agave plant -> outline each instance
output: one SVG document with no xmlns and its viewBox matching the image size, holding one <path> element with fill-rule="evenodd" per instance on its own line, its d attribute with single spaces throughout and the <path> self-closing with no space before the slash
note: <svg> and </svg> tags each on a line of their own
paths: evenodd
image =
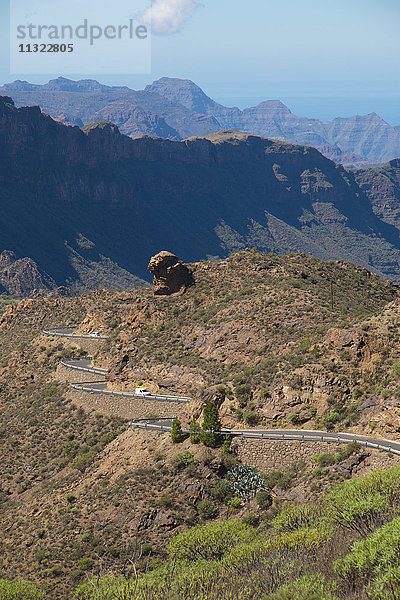
<svg viewBox="0 0 400 600">
<path fill-rule="evenodd" d="M 227 478 L 235 494 L 241 498 L 248 499 L 254 497 L 257 492 L 267 489 L 264 481 L 254 468 L 244 465 L 234 465 L 228 475 Z"/>
</svg>

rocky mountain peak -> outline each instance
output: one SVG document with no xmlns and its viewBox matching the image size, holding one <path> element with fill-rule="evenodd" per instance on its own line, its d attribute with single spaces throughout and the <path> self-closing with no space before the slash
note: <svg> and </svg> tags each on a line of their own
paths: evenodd
<svg viewBox="0 0 400 600">
<path fill-rule="evenodd" d="M 105 92 L 112 89 L 108 86 L 102 85 L 98 81 L 90 79 L 80 80 L 76 81 L 72 80 L 62 77 L 58 77 L 58 78 L 51 80 L 43 86 L 43 89 L 50 91 L 75 92 L 85 92 L 89 93 L 100 92 Z"/>
<path fill-rule="evenodd" d="M 0 269 L 3 269 L 9 266 L 14 263 L 17 259 L 16 255 L 13 251 L 5 250 L 0 254 Z"/>
<path fill-rule="evenodd" d="M 203 90 L 192 81 L 175 78 L 164 77 L 147 86 L 144 91 L 158 94 L 174 102 L 178 102 L 190 110 L 200 114 L 208 114 L 211 107 L 220 106 L 203 92 Z"/>
<path fill-rule="evenodd" d="M 261 109 L 273 112 L 292 114 L 290 110 L 284 103 L 279 100 L 274 99 L 272 100 L 267 100 L 262 102 L 255 107 L 257 109 Z M 249 109 L 247 110 L 251 110 L 253 109 Z"/>
<path fill-rule="evenodd" d="M 8 83 L 4 84 L 1 88 L 5 91 L 18 91 L 23 92 L 36 90 L 41 87 L 37 85 L 29 83 L 28 81 L 24 80 L 15 80 L 15 81 Z"/>
<path fill-rule="evenodd" d="M 110 121 L 99 121 L 97 122 L 89 123 L 82 128 L 82 131 L 87 134 L 94 132 L 95 130 L 100 131 L 111 134 L 120 134 L 119 127 Z"/>
</svg>

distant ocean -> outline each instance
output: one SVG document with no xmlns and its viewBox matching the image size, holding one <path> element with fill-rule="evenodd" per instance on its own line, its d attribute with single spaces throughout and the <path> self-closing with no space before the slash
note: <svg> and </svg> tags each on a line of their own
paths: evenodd
<svg viewBox="0 0 400 600">
<path fill-rule="evenodd" d="M 400 125 L 400 93 L 392 96 L 358 94 L 353 96 L 347 95 L 300 96 L 274 93 L 263 97 L 213 97 L 216 101 L 227 106 L 237 106 L 242 109 L 256 105 L 265 100 L 272 99 L 279 99 L 297 116 L 314 118 L 326 121 L 339 117 L 349 117 L 357 114 L 362 115 L 374 112 L 391 125 Z"/>
</svg>

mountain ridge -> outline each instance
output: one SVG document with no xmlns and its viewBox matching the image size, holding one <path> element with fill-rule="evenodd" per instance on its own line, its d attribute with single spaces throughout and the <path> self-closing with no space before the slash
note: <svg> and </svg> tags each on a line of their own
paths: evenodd
<svg viewBox="0 0 400 600">
<path fill-rule="evenodd" d="M 304 252 L 323 258 L 351 261 L 395 281 L 400 281 L 400 221 L 396 207 L 400 193 L 400 174 L 397 160 L 378 169 L 349 171 L 326 158 L 315 149 L 228 130 L 178 141 L 143 136 L 133 139 L 120 133 L 116 124 L 104 121 L 87 126 L 83 130 L 58 123 L 35 107 L 16 108 L 9 97 L 0 99 L 0 197 L 2 208 L 0 216 L 0 249 L 12 250 L 20 258 L 28 256 L 59 285 L 88 290 L 106 286 L 125 289 L 148 280 L 147 259 L 163 247 L 192 262 L 210 256 L 224 256 L 250 246 L 277 253 Z M 387 199 L 388 192 L 395 196 L 391 204 Z"/>
<path fill-rule="evenodd" d="M 44 111 L 55 118 L 62 116 L 64 122 L 81 126 L 97 120 L 99 110 L 103 119 L 115 121 L 122 133 L 129 135 L 146 134 L 181 140 L 194 135 L 201 136 L 224 129 L 235 129 L 266 137 L 271 137 L 291 142 L 323 148 L 327 146 L 339 148 L 341 152 L 328 152 L 328 156 L 349 167 L 365 167 L 367 162 L 372 165 L 382 164 L 400 155 L 400 126 L 394 127 L 388 124 L 375 113 L 336 118 L 331 121 L 323 121 L 294 115 L 280 100 L 266 100 L 253 107 L 242 110 L 237 107 L 225 107 L 207 96 L 203 90 L 192 81 L 164 77 L 146 86 L 144 90 L 135 91 L 125 86 L 106 86 L 94 80 L 75 81 L 60 77 L 41 85 L 18 80 L 0 87 L 0 93 L 8 94 L 12 92 L 17 106 L 39 104 Z M 115 103 L 119 103 L 119 110 L 115 111 Z M 133 107 L 139 110 L 135 115 Z"/>
</svg>

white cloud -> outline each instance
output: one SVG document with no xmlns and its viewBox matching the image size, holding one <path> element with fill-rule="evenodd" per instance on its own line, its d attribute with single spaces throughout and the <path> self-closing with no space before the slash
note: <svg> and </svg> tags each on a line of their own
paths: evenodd
<svg viewBox="0 0 400 600">
<path fill-rule="evenodd" d="M 199 6 L 199 3 L 194 0 L 155 0 L 150 8 L 141 15 L 141 19 L 146 25 L 151 26 L 152 32 L 161 35 L 170 35 L 178 32 L 181 28 L 192 16 Z"/>
</svg>

